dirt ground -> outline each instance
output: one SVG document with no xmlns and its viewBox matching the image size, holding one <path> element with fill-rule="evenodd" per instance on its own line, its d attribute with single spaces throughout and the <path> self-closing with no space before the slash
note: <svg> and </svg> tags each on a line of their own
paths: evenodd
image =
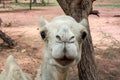
<svg viewBox="0 0 120 80">
<path fill-rule="evenodd" d="M 35 9 L 31 10 L 11 11 L 13 10 L 9 11 L 6 12 L 1 9 L 0 13 L 0 17 L 3 21 L 5 23 L 11 23 L 11 26 L 9 27 L 3 27 L 5 26 L 0 27 L 1 30 L 10 36 L 17 42 L 17 46 L 15 48 L 11 49 L 0 48 L 0 73 L 3 69 L 4 71 L 5 66 L 4 64 L 6 60 L 6 59 L 9 55 L 13 55 L 15 58 L 17 62 L 24 71 L 34 78 L 36 71 L 40 65 L 42 61 L 43 53 L 43 44 L 39 34 L 39 17 L 41 16 L 45 16 L 49 21 L 53 18 L 60 15 L 63 15 L 64 13 L 60 7 L 56 6 L 54 7 L 42 7 Z M 92 37 L 95 51 L 95 57 L 98 69 L 99 77 L 100 75 L 100 80 L 120 80 L 120 35 L 120 17 L 114 17 L 114 15 L 120 15 L 120 8 L 116 8 L 106 7 L 108 8 L 102 7 L 94 7 L 94 9 L 99 10 L 100 13 L 100 17 L 99 17 L 92 15 L 89 16 L 89 20 L 91 32 Z M 76 79 L 77 75 L 76 71 L 75 70 L 72 72 L 76 74 L 74 76 L 73 74 L 73 79 Z M 4 41 L 0 40 L 0 44 L 1 43 Z"/>
</svg>

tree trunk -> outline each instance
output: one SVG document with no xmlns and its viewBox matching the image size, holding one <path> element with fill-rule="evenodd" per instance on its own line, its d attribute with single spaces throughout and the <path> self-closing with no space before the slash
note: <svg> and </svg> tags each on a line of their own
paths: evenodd
<svg viewBox="0 0 120 80">
<path fill-rule="evenodd" d="M 37 3 L 37 0 L 33 0 L 33 3 Z"/>
<path fill-rule="evenodd" d="M 2 23 L 3 22 L 1 18 L 0 19 L 0 28 Z"/>
<path fill-rule="evenodd" d="M 0 0 L 0 5 L 2 1 L 3 0 Z"/>
<path fill-rule="evenodd" d="M 15 40 L 13 40 L 7 35 L 0 30 L 0 37 L 3 41 L 7 43 L 10 48 L 14 47 L 16 44 L 14 41 Z"/>
<path fill-rule="evenodd" d="M 82 50 L 82 54 L 80 63 L 78 65 L 79 80 L 98 80 L 98 75 L 96 66 L 94 58 L 94 53 L 92 52 L 94 52 L 91 36 L 89 26 L 87 26 L 88 32 L 89 30 L 89 35 L 86 39 L 83 44 Z M 90 13 L 92 10 L 92 5 L 93 1 L 96 1 L 94 0 L 57 0 L 61 7 L 65 13 L 67 15 L 71 16 L 79 22 L 84 18 L 88 19 L 88 17 Z"/>
<path fill-rule="evenodd" d="M 45 6 L 46 5 L 45 0 L 41 0 L 41 3 Z"/>
<path fill-rule="evenodd" d="M 15 0 L 15 3 L 18 3 L 18 0 Z"/>
<path fill-rule="evenodd" d="M 3 8 L 5 8 L 5 1 L 4 0 L 2 1 L 3 5 Z"/>
<path fill-rule="evenodd" d="M 30 0 L 30 2 L 29 7 L 31 11 L 32 8 L 32 0 Z"/>
</svg>

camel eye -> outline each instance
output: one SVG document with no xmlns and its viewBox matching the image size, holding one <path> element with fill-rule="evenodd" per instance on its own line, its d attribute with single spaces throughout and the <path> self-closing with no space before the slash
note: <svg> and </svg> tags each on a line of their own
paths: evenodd
<svg viewBox="0 0 120 80">
<path fill-rule="evenodd" d="M 82 39 L 84 40 L 86 38 L 87 34 L 86 32 L 82 32 Z"/>
<path fill-rule="evenodd" d="M 46 32 L 44 31 L 42 31 L 40 32 L 42 39 L 45 39 L 46 37 Z"/>
</svg>

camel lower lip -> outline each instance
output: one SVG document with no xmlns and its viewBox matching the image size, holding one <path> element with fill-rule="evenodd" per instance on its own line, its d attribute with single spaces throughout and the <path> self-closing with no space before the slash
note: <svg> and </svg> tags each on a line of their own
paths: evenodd
<svg viewBox="0 0 120 80">
<path fill-rule="evenodd" d="M 69 59 L 65 58 L 67 59 L 56 59 L 56 60 L 60 65 L 64 66 L 68 65 L 73 62 L 73 59 Z"/>
</svg>

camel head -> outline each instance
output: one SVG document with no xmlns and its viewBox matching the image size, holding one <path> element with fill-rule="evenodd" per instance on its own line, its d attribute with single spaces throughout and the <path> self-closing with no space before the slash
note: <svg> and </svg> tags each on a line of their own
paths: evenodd
<svg viewBox="0 0 120 80">
<path fill-rule="evenodd" d="M 80 61 L 81 57 L 82 43 L 83 41 L 86 37 L 88 33 L 86 28 L 87 24 L 88 24 L 86 19 L 84 19 L 79 23 L 75 21 L 72 17 L 68 16 L 67 16 L 63 15 L 65 16 L 60 16 L 55 18 L 50 22 L 48 22 L 45 18 L 41 17 L 40 20 L 41 28 L 40 32 L 41 38 L 42 38 L 44 42 L 45 52 L 45 59 L 46 57 L 51 65 L 55 65 L 62 68 L 66 68 L 70 66 L 72 66 L 76 64 Z"/>
</svg>

